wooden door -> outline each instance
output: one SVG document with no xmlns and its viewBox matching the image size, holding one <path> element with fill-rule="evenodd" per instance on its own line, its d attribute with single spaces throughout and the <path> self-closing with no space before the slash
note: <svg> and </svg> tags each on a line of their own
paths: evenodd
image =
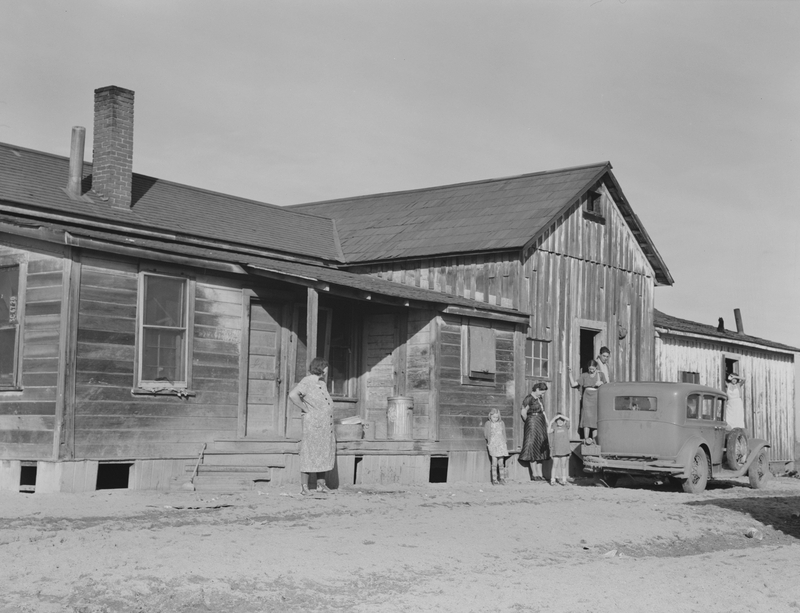
<svg viewBox="0 0 800 613">
<path fill-rule="evenodd" d="M 277 303 L 250 301 L 249 330 L 245 437 L 282 436 L 282 411 L 283 403 L 281 398 L 283 383 L 281 379 L 281 370 L 282 305 Z"/>
</svg>

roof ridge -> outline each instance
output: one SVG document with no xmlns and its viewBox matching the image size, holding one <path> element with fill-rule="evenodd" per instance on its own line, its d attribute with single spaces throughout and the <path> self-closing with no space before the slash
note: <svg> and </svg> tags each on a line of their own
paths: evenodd
<svg viewBox="0 0 800 613">
<path fill-rule="evenodd" d="M 539 175 L 564 173 L 596 167 L 607 167 L 611 169 L 611 161 L 605 161 L 596 163 L 543 171 L 471 181 L 404 190 L 364 194 L 356 196 L 286 205 L 284 208 L 297 209 L 319 205 L 394 195 L 417 193 L 464 186 L 468 186 L 533 177 Z"/>
</svg>

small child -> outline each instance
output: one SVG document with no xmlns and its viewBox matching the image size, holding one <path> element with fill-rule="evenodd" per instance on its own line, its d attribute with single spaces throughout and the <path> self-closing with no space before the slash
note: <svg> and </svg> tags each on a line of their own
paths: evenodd
<svg viewBox="0 0 800 613">
<path fill-rule="evenodd" d="M 549 430 L 552 434 L 552 449 L 553 465 L 550 484 L 555 486 L 558 482 L 562 485 L 568 485 L 568 462 L 571 451 L 569 439 L 569 419 L 563 413 L 557 413 L 550 423 Z"/>
<path fill-rule="evenodd" d="M 507 469 L 505 463 L 505 459 L 508 455 L 506 432 L 505 425 L 501 418 L 500 410 L 494 407 L 489 414 L 489 420 L 485 422 L 484 428 L 484 432 L 487 443 L 488 452 L 491 457 L 491 481 L 494 486 L 498 483 L 498 470 L 499 472 L 499 483 L 505 486 L 507 477 Z"/>
</svg>

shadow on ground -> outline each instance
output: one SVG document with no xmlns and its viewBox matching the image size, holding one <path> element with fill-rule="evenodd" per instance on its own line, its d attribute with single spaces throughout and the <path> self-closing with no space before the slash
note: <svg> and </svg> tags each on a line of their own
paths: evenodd
<svg viewBox="0 0 800 613">
<path fill-rule="evenodd" d="M 753 519 L 765 525 L 771 526 L 789 536 L 800 539 L 800 496 L 753 496 L 734 499 L 717 499 L 687 502 L 687 506 L 714 506 L 738 512 L 749 516 Z"/>
</svg>

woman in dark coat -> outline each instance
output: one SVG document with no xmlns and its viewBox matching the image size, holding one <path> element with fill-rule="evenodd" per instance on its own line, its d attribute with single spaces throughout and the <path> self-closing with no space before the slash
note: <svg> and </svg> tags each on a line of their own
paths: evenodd
<svg viewBox="0 0 800 613">
<path fill-rule="evenodd" d="M 544 411 L 542 400 L 544 394 L 548 386 L 543 382 L 537 382 L 532 387 L 531 393 L 524 399 L 521 414 L 525 424 L 522 448 L 518 460 L 530 462 L 530 471 L 532 480 L 537 481 L 545 480 L 542 473 L 542 462 L 551 458 L 547 431 L 548 427 Z"/>
</svg>

